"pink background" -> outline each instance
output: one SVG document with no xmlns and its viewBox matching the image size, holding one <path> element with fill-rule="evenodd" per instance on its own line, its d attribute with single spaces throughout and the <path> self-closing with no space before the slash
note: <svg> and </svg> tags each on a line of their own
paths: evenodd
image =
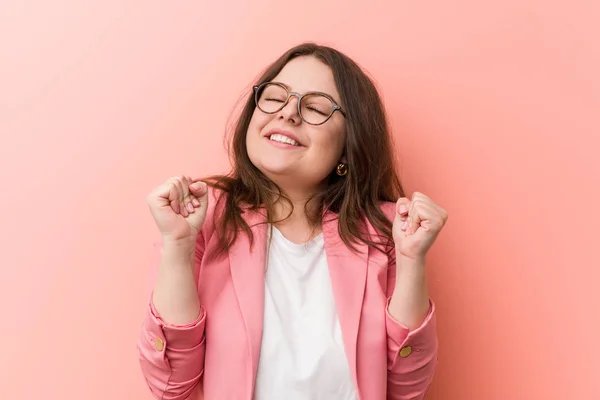
<svg viewBox="0 0 600 400">
<path fill-rule="evenodd" d="M 600 121 L 600 7 L 593 1 L 512 0 L 492 2 L 465 0 L 440 2 L 309 0 L 298 2 L 264 1 L 156 1 L 110 0 L 99 2 L 26 0 L 0 4 L 0 240 L 1 252 L 0 305 L 2 309 L 0 381 L 2 399 L 51 400 L 150 399 L 138 368 L 135 345 L 148 294 L 151 243 L 157 236 L 144 199 L 149 190 L 173 174 L 205 175 L 225 171 L 228 165 L 222 138 L 230 111 L 261 69 L 288 47 L 307 39 L 334 45 L 357 60 L 376 77 L 391 116 L 406 189 L 426 192 L 450 212 L 448 224 L 431 254 L 430 285 L 439 310 L 440 366 L 428 400 L 593 399 L 600 393 L 600 304 L 598 240 L 600 181 L 599 143 Z"/>
</svg>

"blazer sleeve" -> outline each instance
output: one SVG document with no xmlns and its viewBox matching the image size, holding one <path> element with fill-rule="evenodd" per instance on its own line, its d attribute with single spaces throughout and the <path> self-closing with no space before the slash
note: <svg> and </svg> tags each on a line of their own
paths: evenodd
<svg viewBox="0 0 600 400">
<path fill-rule="evenodd" d="M 167 400 L 184 400 L 190 397 L 198 385 L 204 370 L 206 310 L 202 307 L 197 320 L 185 325 L 166 324 L 155 309 L 151 295 L 148 306 L 142 325 L 141 333 L 139 337 L 137 347 L 142 374 L 151 392 L 156 399 Z M 194 264 L 196 280 L 198 277 L 200 264 L 204 253 L 204 241 L 199 234 L 196 248 Z"/>
<path fill-rule="evenodd" d="M 438 342 L 436 327 L 435 303 L 430 299 L 430 308 L 428 314 L 420 327 L 412 331 L 398 321 L 393 318 L 389 311 L 389 304 L 395 284 L 396 276 L 396 267 L 395 254 L 393 249 L 388 269 L 386 315 L 387 350 L 387 365 L 388 369 L 387 382 L 387 400 L 419 400 L 423 399 L 432 381 L 437 364 Z"/>
</svg>

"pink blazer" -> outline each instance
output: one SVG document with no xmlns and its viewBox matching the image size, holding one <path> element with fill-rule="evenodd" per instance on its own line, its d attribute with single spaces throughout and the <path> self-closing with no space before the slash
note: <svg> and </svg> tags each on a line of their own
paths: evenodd
<svg viewBox="0 0 600 400">
<path fill-rule="evenodd" d="M 253 232 L 255 241 L 251 250 L 247 235 L 240 235 L 226 256 L 208 263 L 202 254 L 216 249 L 217 239 L 211 223 L 205 223 L 197 242 L 195 269 L 198 285 L 198 294 L 202 310 L 197 320 L 185 326 L 166 325 L 161 319 L 151 301 L 141 331 L 138 347 L 142 373 L 153 395 L 162 400 L 204 399 L 209 400 L 252 400 L 262 337 L 264 289 L 264 274 L 267 233 L 266 218 L 259 212 L 246 211 L 243 215 Z M 437 342 L 434 304 L 430 301 L 430 312 L 419 329 L 411 331 L 394 319 L 386 309 L 394 287 L 396 267 L 394 250 L 391 256 L 363 244 L 357 245 L 358 253 L 347 248 L 338 235 L 338 225 L 335 213 L 326 212 L 323 219 L 325 250 L 346 353 L 357 392 L 360 400 L 409 400 L 422 399 L 432 380 L 437 360 Z M 385 203 L 381 206 L 389 217 L 394 218 L 395 204 Z M 213 219 L 215 199 L 213 194 L 207 215 L 207 221 Z M 370 234 L 376 231 L 369 225 Z"/>
</svg>

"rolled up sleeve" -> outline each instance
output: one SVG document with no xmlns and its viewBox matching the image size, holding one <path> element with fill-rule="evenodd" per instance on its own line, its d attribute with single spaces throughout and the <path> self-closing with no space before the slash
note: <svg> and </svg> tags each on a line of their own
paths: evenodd
<svg viewBox="0 0 600 400">
<path fill-rule="evenodd" d="M 150 299 L 148 310 L 142 326 L 141 334 L 138 343 L 138 349 L 142 373 L 152 393 L 157 399 L 168 400 L 180 400 L 187 399 L 199 382 L 204 369 L 206 311 L 202 307 L 198 319 L 186 325 L 178 325 L 166 324 L 160 317 Z"/>
<path fill-rule="evenodd" d="M 430 298 L 430 309 L 422 324 L 416 329 L 411 331 L 405 326 L 393 318 L 389 311 L 389 302 L 391 298 L 388 298 L 386 309 L 386 324 L 388 357 L 388 399 L 401 400 L 416 400 L 423 399 L 428 388 L 433 378 L 437 363 L 438 342 L 436 328 L 435 304 Z"/>
</svg>

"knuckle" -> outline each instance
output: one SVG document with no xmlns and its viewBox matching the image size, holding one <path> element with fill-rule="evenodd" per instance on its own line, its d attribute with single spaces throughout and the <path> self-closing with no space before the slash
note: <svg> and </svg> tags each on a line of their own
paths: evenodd
<svg viewBox="0 0 600 400">
<path fill-rule="evenodd" d="M 181 183 L 182 177 L 183 176 L 174 176 L 170 178 L 169 177 L 168 182 L 169 182 L 173 185 L 179 185 Z"/>
<path fill-rule="evenodd" d="M 442 216 L 442 218 L 437 218 L 435 222 L 436 230 L 441 230 L 442 228 L 445 224 L 445 220 Z"/>
</svg>

